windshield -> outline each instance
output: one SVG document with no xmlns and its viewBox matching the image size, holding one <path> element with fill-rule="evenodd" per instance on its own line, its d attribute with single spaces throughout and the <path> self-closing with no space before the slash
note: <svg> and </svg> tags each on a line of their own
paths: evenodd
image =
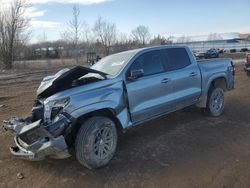
<svg viewBox="0 0 250 188">
<path fill-rule="evenodd" d="M 91 69 L 94 69 L 108 74 L 113 76 L 117 75 L 120 71 L 127 63 L 132 57 L 135 53 L 134 51 L 130 51 L 128 52 L 124 52 L 117 54 L 111 55 L 104 58 L 91 67 Z"/>
</svg>

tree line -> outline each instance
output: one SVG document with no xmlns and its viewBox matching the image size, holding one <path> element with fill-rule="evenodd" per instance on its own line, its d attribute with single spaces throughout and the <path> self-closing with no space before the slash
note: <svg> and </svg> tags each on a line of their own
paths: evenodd
<svg viewBox="0 0 250 188">
<path fill-rule="evenodd" d="M 148 27 L 143 25 L 140 25 L 133 29 L 129 35 L 118 31 L 116 24 L 108 21 L 102 17 L 100 17 L 97 19 L 92 27 L 80 20 L 80 9 L 76 4 L 72 9 L 72 18 L 68 23 L 66 29 L 62 33 L 61 42 L 65 42 L 73 49 L 83 49 L 84 47 L 91 51 L 97 51 L 101 52 L 105 57 L 111 53 L 112 53 L 134 48 L 143 47 L 149 45 L 154 45 L 166 43 L 171 43 L 170 38 L 166 38 L 160 35 L 156 36 L 152 36 Z"/>
<path fill-rule="evenodd" d="M 0 6 L 0 67 L 6 69 L 11 69 L 14 61 L 21 58 L 24 59 L 29 59 L 36 49 L 46 49 L 53 48 L 59 51 L 64 51 L 64 57 L 73 57 L 77 59 L 80 55 L 79 54 L 88 52 L 88 51 L 100 53 L 104 56 L 117 52 L 135 48 L 172 42 L 170 40 L 160 35 L 152 37 L 149 29 L 147 26 L 141 25 L 132 30 L 130 35 L 119 32 L 115 23 L 110 22 L 101 17 L 97 19 L 92 27 L 88 26 L 84 21 L 80 20 L 80 8 L 76 5 L 73 6 L 72 11 L 72 17 L 68 22 L 65 30 L 61 32 L 61 39 L 52 42 L 46 40 L 46 32 L 36 44 L 30 44 L 29 41 L 31 35 L 30 20 L 25 14 L 30 6 L 26 0 L 11 0 L 8 6 Z"/>
<path fill-rule="evenodd" d="M 13 64 L 14 56 L 15 54 L 19 53 L 18 50 L 20 50 L 27 42 L 29 38 L 30 34 L 29 29 L 28 31 L 29 25 L 29 19 L 25 17 L 25 14 L 28 7 L 26 1 L 22 0 L 14 0 L 16 1 L 11 1 L 11 3 L 7 6 L 0 5 L 0 62 L 2 67 L 6 69 L 11 69 Z"/>
<path fill-rule="evenodd" d="M 8 6 L 0 6 L 0 68 L 9 69 L 13 68 L 13 62 L 20 59 L 25 60 L 37 58 L 38 53 L 40 58 L 45 57 L 55 58 L 59 57 L 68 58 L 73 58 L 77 61 L 88 52 L 94 52 L 102 56 L 106 56 L 110 54 L 126 50 L 148 46 L 172 43 L 174 37 L 166 37 L 159 35 L 154 36 L 150 33 L 150 29 L 146 26 L 140 25 L 135 28 L 128 34 L 123 33 L 118 31 L 116 24 L 108 21 L 102 17 L 99 17 L 91 27 L 79 18 L 81 13 L 79 6 L 75 5 L 72 8 L 72 15 L 69 19 L 64 30 L 60 32 L 61 36 L 59 40 L 55 41 L 48 41 L 45 33 L 39 39 L 37 43 L 33 44 L 29 44 L 31 33 L 30 22 L 30 18 L 26 16 L 27 11 L 30 6 L 27 0 L 11 0 Z M 180 43 L 190 42 L 192 38 L 183 36 L 178 38 L 177 42 Z M 215 33 L 209 35 L 208 40 L 221 39 L 220 35 Z M 46 55 L 42 55 L 43 52 Z"/>
</svg>

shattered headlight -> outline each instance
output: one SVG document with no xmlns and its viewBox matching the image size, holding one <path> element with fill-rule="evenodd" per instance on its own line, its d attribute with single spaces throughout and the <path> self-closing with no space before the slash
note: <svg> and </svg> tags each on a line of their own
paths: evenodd
<svg viewBox="0 0 250 188">
<path fill-rule="evenodd" d="M 65 98 L 57 100 L 50 101 L 44 105 L 44 109 L 45 109 L 44 113 L 44 117 L 45 121 L 50 121 L 52 119 L 61 112 L 62 109 L 69 104 L 70 100 L 70 98 L 68 97 L 66 98 Z"/>
<path fill-rule="evenodd" d="M 66 98 L 65 98 L 58 100 L 53 101 L 53 107 L 63 107 L 63 108 L 69 104 L 70 100 L 70 98 L 68 97 Z"/>
</svg>

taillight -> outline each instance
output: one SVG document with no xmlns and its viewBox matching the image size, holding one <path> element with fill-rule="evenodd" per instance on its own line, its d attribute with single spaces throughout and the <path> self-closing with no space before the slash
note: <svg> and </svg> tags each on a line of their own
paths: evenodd
<svg viewBox="0 0 250 188">
<path fill-rule="evenodd" d="M 235 67 L 233 63 L 233 61 L 231 61 L 232 71 L 233 76 L 235 76 Z"/>
</svg>

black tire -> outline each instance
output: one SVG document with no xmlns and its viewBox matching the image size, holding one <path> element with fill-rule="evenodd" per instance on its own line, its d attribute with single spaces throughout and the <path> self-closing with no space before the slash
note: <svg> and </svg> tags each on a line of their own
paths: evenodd
<svg viewBox="0 0 250 188">
<path fill-rule="evenodd" d="M 217 117 L 221 115 L 224 111 L 224 90 L 222 88 L 214 87 L 212 86 L 209 90 L 208 94 L 207 103 L 205 111 L 208 115 L 215 117 Z"/>
<path fill-rule="evenodd" d="M 115 153 L 117 144 L 117 132 L 115 123 L 110 119 L 106 117 L 92 117 L 85 122 L 80 128 L 75 143 L 76 157 L 80 164 L 90 169 L 100 168 L 108 164 L 113 157 Z"/>
</svg>

